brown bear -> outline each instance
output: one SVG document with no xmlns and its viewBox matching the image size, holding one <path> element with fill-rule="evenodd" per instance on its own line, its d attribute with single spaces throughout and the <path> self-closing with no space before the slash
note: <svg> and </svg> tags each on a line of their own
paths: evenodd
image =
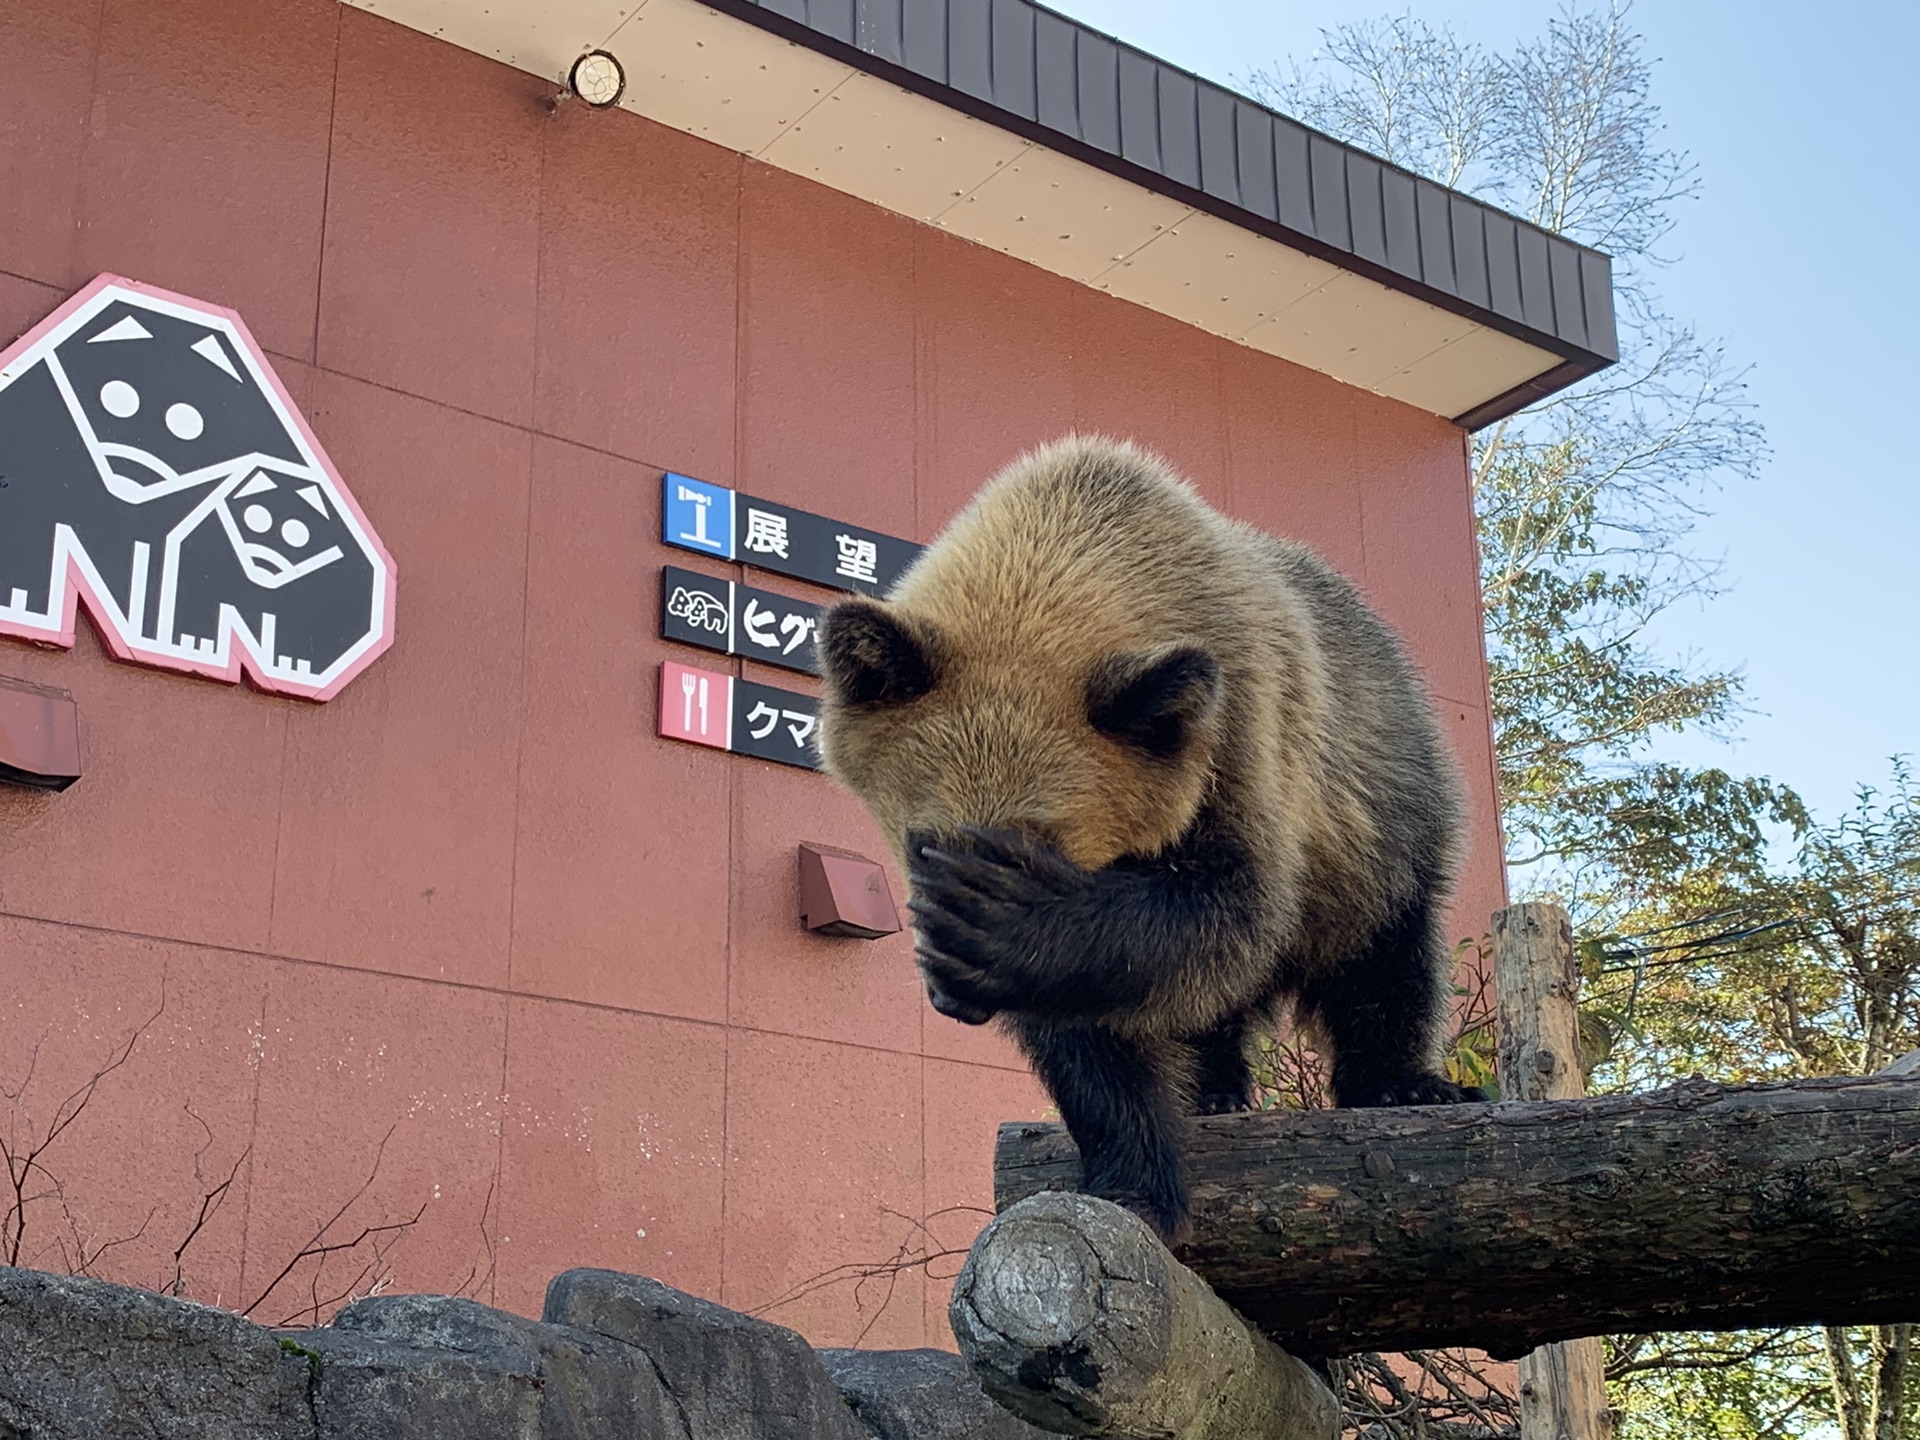
<svg viewBox="0 0 1920 1440">
<path fill-rule="evenodd" d="M 846 599 L 821 619 L 821 748 L 827 770 L 866 802 L 908 875 L 918 959 L 934 1007 L 974 1025 L 998 1016 L 1029 1057 L 1081 1150 L 1085 1189 L 1133 1208 L 1171 1240 L 1184 1234 L 1189 1207 L 1178 1143 L 1186 1114 L 1245 1109 L 1252 1100 L 1246 1041 L 1289 1000 L 1331 1053 L 1334 1096 L 1342 1106 L 1421 1104 L 1479 1098 L 1444 1077 L 1438 1056 L 1450 989 L 1450 954 L 1436 923 L 1455 872 L 1461 809 L 1456 777 L 1419 682 L 1392 634 L 1345 580 L 1305 548 L 1218 515 L 1156 459 L 1124 443 L 1073 436 L 1015 460 L 941 533 L 884 600 Z"/>
</svg>

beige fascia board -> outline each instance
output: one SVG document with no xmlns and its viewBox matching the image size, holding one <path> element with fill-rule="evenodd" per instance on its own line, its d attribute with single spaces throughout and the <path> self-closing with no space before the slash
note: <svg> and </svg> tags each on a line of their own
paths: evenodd
<svg viewBox="0 0 1920 1440">
<path fill-rule="evenodd" d="M 633 15 L 639 0 L 478 0 L 341 0 L 346 3 L 524 71 L 562 83 L 574 60 L 584 51 L 601 46 Z"/>
</svg>

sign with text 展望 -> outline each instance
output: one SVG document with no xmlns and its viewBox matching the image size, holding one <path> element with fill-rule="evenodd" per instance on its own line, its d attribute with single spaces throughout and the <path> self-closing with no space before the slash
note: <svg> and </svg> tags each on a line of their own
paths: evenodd
<svg viewBox="0 0 1920 1440">
<path fill-rule="evenodd" d="M 871 595 L 883 594 L 922 551 L 916 543 L 669 472 L 663 478 L 662 540 L 670 545 L 833 588 Z"/>
<path fill-rule="evenodd" d="M 668 565 L 662 569 L 661 637 L 723 654 L 741 655 L 767 664 L 809 674 L 818 674 L 815 642 L 821 605 Z"/>
<path fill-rule="evenodd" d="M 820 762 L 814 740 L 818 722 L 818 702 L 815 697 L 666 661 L 661 666 L 658 729 L 661 736 L 802 768 L 819 769 Z"/>
</svg>

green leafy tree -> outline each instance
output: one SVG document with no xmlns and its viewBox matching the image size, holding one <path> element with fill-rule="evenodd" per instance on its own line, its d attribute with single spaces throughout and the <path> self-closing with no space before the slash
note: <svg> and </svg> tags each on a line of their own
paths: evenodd
<svg viewBox="0 0 1920 1440">
<path fill-rule="evenodd" d="M 1725 1336 L 1665 1335 L 1614 1337 L 1608 1341 L 1607 1370 L 1610 1403 L 1617 1415 L 1615 1435 L 1630 1440 L 1762 1440 L 1806 1434 L 1808 1423 L 1822 1415 L 1828 1394 L 1823 1371 L 1807 1332 L 1786 1330 Z"/>
<path fill-rule="evenodd" d="M 1615 1085 L 1639 1086 L 1694 1072 L 1732 1079 L 1871 1073 L 1896 1065 L 1920 1071 L 1920 784 L 1907 762 L 1896 758 L 1885 787 L 1861 787 L 1853 808 L 1830 823 L 1798 811 L 1774 817 L 1791 825 L 1791 842 L 1756 828 L 1724 827 L 1732 842 L 1706 850 L 1664 890 L 1651 884 L 1656 870 L 1638 878 L 1632 934 L 1598 937 L 1587 946 L 1588 988 L 1599 1010 L 1620 1024 L 1624 1036 L 1605 1065 Z M 1731 1366 L 1713 1388 L 1749 1398 L 1801 1388 L 1803 1411 L 1830 1408 L 1844 1440 L 1911 1440 L 1920 1435 L 1920 1384 L 1911 1361 L 1912 1324 L 1784 1334 L 1745 1368 Z M 1675 1399 L 1658 1385 L 1640 1385 L 1636 1414 Z M 1697 1382 L 1682 1389 L 1688 1398 L 1707 1393 Z"/>
<path fill-rule="evenodd" d="M 1749 796 L 1732 802 L 1715 818 L 1716 836 L 1660 887 L 1656 843 L 1649 843 L 1647 873 L 1629 875 L 1631 934 L 1590 936 L 1586 949 L 1589 993 L 1633 1023 L 1635 1040 L 1611 1062 L 1613 1084 L 1639 1086 L 1697 1072 L 1736 1079 L 1877 1072 L 1920 1046 L 1920 785 L 1905 759 L 1895 758 L 1887 785 L 1859 789 L 1854 807 L 1833 822 L 1820 822 L 1795 803 L 1768 812 L 1786 834 L 1758 823 Z"/>
</svg>

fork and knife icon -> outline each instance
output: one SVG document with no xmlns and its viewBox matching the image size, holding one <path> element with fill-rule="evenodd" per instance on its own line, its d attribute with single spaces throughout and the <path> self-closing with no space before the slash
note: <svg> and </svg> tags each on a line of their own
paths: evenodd
<svg viewBox="0 0 1920 1440">
<path fill-rule="evenodd" d="M 704 736 L 708 731 L 708 702 L 709 682 L 707 678 L 683 673 L 680 681 L 684 699 L 683 730 L 693 732 L 693 712 L 696 694 L 700 717 L 698 733 Z"/>
</svg>

